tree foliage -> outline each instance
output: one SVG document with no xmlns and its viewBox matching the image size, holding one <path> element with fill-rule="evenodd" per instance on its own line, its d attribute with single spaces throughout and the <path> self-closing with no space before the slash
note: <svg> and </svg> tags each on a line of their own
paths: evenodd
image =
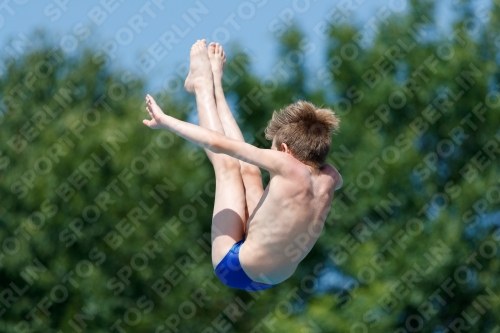
<svg viewBox="0 0 500 333">
<path fill-rule="evenodd" d="M 262 78 L 252 74 L 252 57 L 234 46 L 225 74 L 225 88 L 245 137 L 259 147 L 270 147 L 262 132 L 273 111 L 301 98 L 333 109 L 341 116 L 341 131 L 335 135 L 328 161 L 340 169 L 345 186 L 337 192 L 323 232 L 317 244 L 292 277 L 275 288 L 253 294 L 224 287 L 214 276 L 210 255 L 210 226 L 215 185 L 212 167 L 202 150 L 167 132 L 149 131 L 141 125 L 145 81 L 127 71 L 111 70 L 95 62 L 91 49 L 74 58 L 54 50 L 48 42 L 13 62 L 1 79 L 0 224 L 1 327 L 3 332 L 77 332 L 381 332 L 495 332 L 500 311 L 498 204 L 500 200 L 499 166 L 500 148 L 499 37 L 500 5 L 478 9 L 466 0 L 458 8 L 452 30 L 444 32 L 436 28 L 436 16 L 431 1 L 424 5 L 414 0 L 410 9 L 382 20 L 368 38 L 360 38 L 368 32 L 352 24 L 332 24 L 327 34 L 325 61 L 313 71 L 307 69 L 309 42 L 297 26 L 279 38 L 278 68 Z M 182 119 L 192 119 L 193 103 L 187 96 L 157 95 L 167 113 Z"/>
</svg>

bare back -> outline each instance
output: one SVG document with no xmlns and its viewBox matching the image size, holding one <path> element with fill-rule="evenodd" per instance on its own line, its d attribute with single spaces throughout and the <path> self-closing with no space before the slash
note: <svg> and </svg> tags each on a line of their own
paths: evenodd
<svg viewBox="0 0 500 333">
<path fill-rule="evenodd" d="M 247 231 L 246 240 L 240 249 L 240 261 L 247 275 L 254 281 L 270 284 L 277 284 L 291 276 L 299 264 L 310 251 L 320 235 L 333 198 L 334 189 L 340 176 L 335 168 L 327 163 L 318 170 L 312 171 L 309 167 L 299 161 L 295 160 L 290 173 L 286 177 L 279 175 L 271 175 L 271 179 L 259 203 L 247 222 Z"/>
</svg>

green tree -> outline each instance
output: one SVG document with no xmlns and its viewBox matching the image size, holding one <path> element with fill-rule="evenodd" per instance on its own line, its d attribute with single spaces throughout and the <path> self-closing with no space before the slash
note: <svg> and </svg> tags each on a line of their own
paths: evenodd
<svg viewBox="0 0 500 333">
<path fill-rule="evenodd" d="M 47 41 L 14 62 L 0 79 L 1 146 L 0 155 L 0 218 L 1 264 L 0 321 L 3 332 L 21 332 L 29 327 L 35 332 L 109 331 L 170 332 L 444 332 L 448 331 L 495 332 L 500 308 L 498 215 L 500 122 L 498 30 L 500 7 L 495 1 L 490 9 L 476 8 L 470 1 L 462 1 L 450 32 L 437 30 L 434 3 L 412 1 L 408 10 L 381 21 L 371 40 L 358 38 L 367 32 L 355 25 L 331 25 L 326 43 L 325 61 L 315 74 L 306 68 L 310 43 L 298 27 L 293 27 L 277 40 L 280 46 L 275 67 L 263 78 L 252 74 L 252 57 L 234 46 L 225 74 L 225 87 L 246 138 L 259 147 L 270 147 L 262 133 L 273 112 L 300 98 L 333 108 L 341 117 L 341 130 L 334 138 L 328 162 L 340 169 L 345 185 L 338 191 L 319 242 L 290 279 L 267 291 L 253 294 L 224 287 L 214 276 L 210 256 L 210 228 L 214 191 L 213 170 L 203 150 L 165 131 L 149 131 L 141 125 L 145 80 L 125 71 L 111 70 L 94 60 L 92 48 L 73 58 L 55 51 Z M 190 97 L 158 95 L 162 107 L 175 117 L 188 120 L 195 111 Z"/>
</svg>

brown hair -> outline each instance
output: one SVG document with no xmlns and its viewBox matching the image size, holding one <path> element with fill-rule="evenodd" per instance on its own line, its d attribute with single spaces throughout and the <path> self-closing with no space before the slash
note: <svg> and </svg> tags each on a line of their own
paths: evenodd
<svg viewBox="0 0 500 333">
<path fill-rule="evenodd" d="M 271 140 L 275 139 L 275 144 L 278 150 L 281 150 L 281 144 L 285 142 L 295 158 L 303 163 L 318 168 L 324 163 L 330 150 L 332 132 L 338 130 L 340 121 L 332 110 L 325 108 L 318 108 L 312 104 L 304 101 L 298 101 L 277 112 L 275 111 L 265 131 L 266 139 Z"/>
</svg>

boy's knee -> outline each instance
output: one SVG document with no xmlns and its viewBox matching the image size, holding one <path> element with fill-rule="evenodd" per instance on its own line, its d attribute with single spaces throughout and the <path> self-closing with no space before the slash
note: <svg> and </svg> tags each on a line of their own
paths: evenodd
<svg viewBox="0 0 500 333">
<path fill-rule="evenodd" d="M 241 163 L 240 167 L 240 171 L 242 176 L 257 177 L 261 177 L 261 173 L 259 168 L 253 165 L 246 163 Z"/>
<path fill-rule="evenodd" d="M 219 167 L 223 168 L 225 170 L 229 171 L 233 171 L 237 170 L 239 173 L 240 169 L 240 165 L 238 160 L 229 156 L 225 155 L 221 156 L 220 155 Z"/>
</svg>

